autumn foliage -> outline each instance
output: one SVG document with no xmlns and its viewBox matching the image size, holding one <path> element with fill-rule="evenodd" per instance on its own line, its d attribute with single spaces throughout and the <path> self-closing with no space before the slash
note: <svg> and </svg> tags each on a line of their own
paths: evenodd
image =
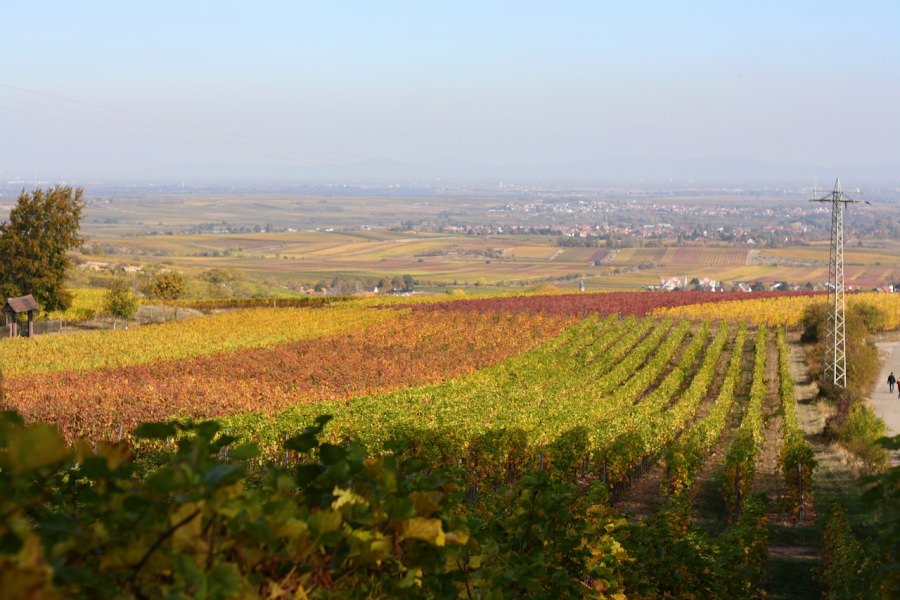
<svg viewBox="0 0 900 600">
<path fill-rule="evenodd" d="M 489 298 L 414 305 L 412 310 L 421 312 L 450 311 L 479 312 L 486 311 L 519 312 L 537 312 L 577 316 L 581 317 L 590 314 L 630 316 L 645 316 L 659 309 L 697 305 L 704 305 L 705 318 L 716 317 L 716 305 L 724 302 L 749 300 L 748 296 L 762 300 L 781 297 L 806 296 L 808 292 L 761 292 L 750 294 L 739 292 L 704 292 L 700 291 L 680 292 L 617 292 L 582 294 L 538 295 Z M 674 311 L 673 316 L 687 316 Z"/>
<path fill-rule="evenodd" d="M 473 371 L 528 349 L 562 330 L 565 320 L 552 316 L 443 313 L 430 315 L 406 314 L 364 329 L 264 348 L 244 349 L 216 354 L 80 372 L 68 371 L 7 377 L 8 407 L 19 411 L 25 418 L 57 423 L 68 440 L 82 435 L 97 439 L 118 437 L 120 431 L 128 432 L 141 421 L 177 417 L 209 418 L 244 412 L 271 414 L 297 404 L 346 399 L 365 394 L 437 382 Z"/>
</svg>

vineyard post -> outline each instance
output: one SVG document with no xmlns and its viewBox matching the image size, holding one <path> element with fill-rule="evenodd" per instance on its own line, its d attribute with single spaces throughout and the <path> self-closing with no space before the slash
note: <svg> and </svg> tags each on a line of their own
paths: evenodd
<svg viewBox="0 0 900 600">
<path fill-rule="evenodd" d="M 223 448 L 224 461 L 229 461 L 230 459 L 230 443 Z M 225 427 L 224 434 L 226 437 L 229 436 L 230 429 L 226 428 Z"/>
<path fill-rule="evenodd" d="M 124 427 L 122 423 L 120 423 L 119 426 L 118 430 L 117 443 L 122 441 L 124 430 Z"/>
<path fill-rule="evenodd" d="M 740 514 L 741 508 L 742 499 L 741 486 L 741 466 L 739 462 L 736 466 L 735 475 L 734 494 L 735 492 L 735 518 L 738 519 Z"/>
<path fill-rule="evenodd" d="M 798 518 L 802 523 L 804 516 L 804 496 L 803 473 L 803 467 L 802 462 L 798 461 L 797 470 L 797 481 L 799 497 L 799 507 Z"/>
</svg>

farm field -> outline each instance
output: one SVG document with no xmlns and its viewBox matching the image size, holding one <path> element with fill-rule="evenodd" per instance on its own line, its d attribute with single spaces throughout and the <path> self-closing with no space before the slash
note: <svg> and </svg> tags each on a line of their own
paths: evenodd
<svg viewBox="0 0 900 600">
<path fill-rule="evenodd" d="M 699 303 L 682 306 L 665 307 L 654 310 L 653 315 L 697 319 L 707 319 L 713 316 L 717 319 L 729 321 L 745 321 L 756 325 L 781 326 L 791 329 L 800 327 L 802 314 L 809 304 L 823 301 L 823 295 L 791 296 L 763 299 L 754 297 L 747 299 L 714 303 Z M 858 303 L 868 304 L 877 308 L 884 314 L 886 320 L 884 328 L 890 331 L 900 329 L 900 298 L 896 294 L 876 293 L 860 293 L 847 296 L 847 303 L 850 307 Z"/>
<path fill-rule="evenodd" d="M 50 422 L 69 444 L 84 437 L 105 453 L 114 452 L 103 440 L 123 438 L 149 457 L 190 446 L 168 425 L 131 433 L 138 422 L 176 417 L 213 418 L 231 442 L 214 450 L 227 461 L 245 461 L 251 473 L 266 461 L 314 479 L 362 452 L 375 454 L 357 467 L 377 480 L 346 489 L 349 470 L 319 491 L 325 504 L 292 520 L 313 528 L 326 513 L 354 528 L 373 525 L 341 507 L 359 506 L 367 495 L 399 484 L 384 470 L 414 464 L 454 481 L 453 487 L 418 488 L 409 496 L 410 508 L 369 540 L 419 527 L 410 537 L 438 552 L 455 552 L 446 581 L 455 581 L 456 569 L 469 569 L 487 587 L 492 565 L 507 560 L 487 551 L 498 532 L 480 527 L 515 507 L 515 494 L 569 493 L 550 502 L 551 512 L 590 498 L 592 508 L 581 517 L 605 530 L 592 555 L 609 568 L 574 567 L 574 580 L 635 598 L 697 595 L 713 598 L 756 598 L 779 591 L 769 571 L 770 528 L 811 527 L 796 516 L 827 508 L 814 505 L 814 462 L 799 420 L 785 332 L 800 304 L 817 300 L 809 294 L 763 294 L 638 292 L 622 293 L 534 295 L 382 305 L 373 299 L 313 308 L 276 308 L 241 310 L 131 330 L 1 341 L 4 409 L 15 409 L 29 421 Z M 225 501 L 246 492 L 225 487 L 202 503 L 214 507 L 222 528 L 236 517 Z M 405 533 L 394 541 L 394 559 L 415 555 Z M 293 583 L 311 593 L 328 589 L 329 581 L 306 578 Z M 794 565 L 814 596 L 823 591 L 802 564 Z M 249 568 L 244 555 L 223 551 L 239 573 Z M 774 307 L 765 320 L 752 321 L 761 304 Z M 466 588 L 453 585 L 444 597 L 466 597 Z M 165 552 L 182 552 L 182 541 L 174 540 Z M 140 353 L 142 345 L 158 346 L 156 353 Z M 248 441 L 260 450 L 258 458 L 246 450 Z M 533 550 L 519 549 L 516 556 L 536 556 Z"/>
<path fill-rule="evenodd" d="M 895 268 L 900 265 L 900 249 L 895 242 L 881 242 L 877 244 L 871 242 L 865 247 L 845 247 L 845 266 L 882 266 L 890 268 Z M 760 250 L 760 255 L 764 258 L 770 257 L 793 261 L 802 261 L 827 265 L 829 258 L 830 246 L 826 243 L 820 243 L 802 247 Z"/>
<path fill-rule="evenodd" d="M 28 419 L 55 422 L 67 439 L 113 437 L 121 428 L 128 432 L 143 421 L 176 417 L 211 418 L 249 411 L 270 414 L 298 404 L 316 405 L 326 400 L 342 401 L 367 393 L 437 382 L 475 370 L 527 350 L 559 332 L 566 325 L 566 317 L 532 314 L 466 316 L 452 313 L 433 315 L 386 310 L 361 310 L 360 318 L 342 326 L 332 321 L 342 312 L 315 315 L 315 322 L 293 315 L 291 327 L 305 327 L 307 340 L 298 336 L 298 341 L 266 340 L 268 347 L 251 346 L 236 338 L 232 350 L 163 358 L 151 362 L 124 364 L 95 353 L 91 369 L 85 369 L 86 359 L 77 364 L 77 369 L 22 373 L 7 374 L 5 386 L 9 405 Z M 381 315 L 363 328 L 365 315 Z M 258 311 L 248 311 L 247 317 L 262 318 Z M 167 327 L 167 335 L 175 335 L 174 327 Z"/>
<path fill-rule="evenodd" d="M 742 293 L 687 292 L 683 293 L 613 293 L 503 296 L 465 300 L 394 298 L 387 303 L 376 297 L 311 308 L 253 308 L 128 329 L 2 340 L 0 355 L 9 405 L 28 417 L 57 423 L 68 439 L 110 436 L 109 430 L 129 430 L 142 420 L 175 417 L 211 418 L 247 411 L 270 415 L 296 404 L 316 406 L 324 400 L 344 401 L 365 394 L 443 381 L 518 355 L 590 315 L 645 316 L 657 311 L 690 310 L 693 304 L 702 308 L 688 315 L 709 314 L 709 304 L 739 307 L 750 300 Z M 807 297 L 801 293 L 760 293 L 752 302 L 791 302 Z M 787 304 L 780 323 L 791 325 L 792 305 Z"/>
<path fill-rule="evenodd" d="M 737 247 L 629 248 L 617 250 L 559 247 L 553 236 L 502 235 L 480 236 L 359 229 L 347 231 L 307 231 L 267 233 L 113 237 L 92 237 L 89 254 L 82 255 L 82 260 L 174 267 L 194 276 L 210 269 L 227 269 L 244 274 L 250 281 L 267 281 L 283 288 L 341 277 L 386 278 L 410 273 L 423 285 L 435 287 L 470 287 L 478 285 L 524 286 L 546 281 L 575 287 L 582 278 L 589 289 L 634 289 L 658 284 L 661 277 L 680 276 L 708 278 L 729 283 L 747 281 L 807 283 L 820 284 L 827 279 L 828 246 L 808 246 L 759 251 Z M 847 284 L 870 288 L 900 281 L 897 247 L 846 249 Z"/>
<path fill-rule="evenodd" d="M 255 309 L 246 311 L 237 316 L 225 313 L 195 319 L 114 331 L 85 332 L 69 336 L 50 336 L 4 340 L 0 347 L 0 361 L 7 376 L 48 373 L 61 371 L 80 372 L 101 368 L 119 367 L 207 355 L 236 349 L 260 347 L 320 336 L 341 331 L 362 328 L 382 320 L 394 318 L 398 314 L 388 311 L 368 311 L 339 305 L 325 310 L 325 318 L 314 310 L 300 309 Z"/>
</svg>

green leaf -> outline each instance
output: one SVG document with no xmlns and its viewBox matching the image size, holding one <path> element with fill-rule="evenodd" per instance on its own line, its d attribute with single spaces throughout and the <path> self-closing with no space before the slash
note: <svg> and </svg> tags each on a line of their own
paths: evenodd
<svg viewBox="0 0 900 600">
<path fill-rule="evenodd" d="M 17 429 L 8 432 L 8 447 L 7 456 L 2 458 L 2 464 L 6 464 L 12 473 L 17 474 L 62 462 L 73 455 L 57 432 L 55 427 L 45 424 L 37 424 L 25 428 Z"/>
<path fill-rule="evenodd" d="M 332 532 L 340 531 L 339 530 L 343 521 L 341 514 L 339 512 L 331 510 L 321 510 L 311 514 L 308 521 L 311 530 L 317 535 L 323 535 Z"/>
<path fill-rule="evenodd" d="M 220 429 L 220 425 L 214 421 L 204 421 L 195 426 L 198 436 L 210 441 Z"/>
<path fill-rule="evenodd" d="M 230 446 L 239 440 L 239 438 L 226 434 L 226 435 L 219 435 L 211 445 L 211 449 L 216 452 L 225 447 Z"/>
<path fill-rule="evenodd" d="M 408 497 L 403 497 L 397 499 L 390 511 L 391 519 L 398 520 L 408 519 L 417 516 L 416 506 L 414 500 Z"/>
<path fill-rule="evenodd" d="M 432 518 L 415 517 L 401 522 L 400 533 L 401 540 L 410 539 L 415 539 L 427 542 L 436 546 L 444 546 L 446 541 L 445 535 L 442 528 L 442 523 L 440 519 Z"/>
<path fill-rule="evenodd" d="M 306 432 L 290 438 L 284 442 L 284 447 L 286 450 L 290 450 L 302 453 L 305 453 L 318 446 L 318 441 L 314 432 Z"/>
<path fill-rule="evenodd" d="M 20 426 L 24 425 L 24 421 L 22 417 L 17 412 L 13 411 L 0 411 L 0 424 L 3 424 L 16 426 Z"/>
<path fill-rule="evenodd" d="M 237 465 L 221 464 L 213 467 L 204 474 L 203 480 L 205 484 L 211 487 L 218 487 L 231 484 L 240 479 L 244 471 L 244 465 Z"/>
<path fill-rule="evenodd" d="M 315 464 L 301 464 L 296 467 L 296 479 L 299 485 L 303 485 L 308 484 L 316 480 L 322 471 L 322 466 Z"/>
<path fill-rule="evenodd" d="M 324 465 L 332 465 L 342 460 L 346 457 L 346 451 L 342 448 L 333 444 L 325 443 L 319 447 L 320 457 Z"/>
<path fill-rule="evenodd" d="M 182 478 L 178 473 L 171 469 L 166 468 L 156 472 L 152 476 L 147 479 L 147 486 L 156 491 L 167 493 L 179 488 L 182 483 Z"/>
<path fill-rule="evenodd" d="M 21 538 L 11 531 L 7 531 L 6 533 L 0 536 L 0 553 L 5 554 L 14 554 L 20 551 L 23 545 L 23 540 Z"/>
<path fill-rule="evenodd" d="M 43 538 L 60 539 L 75 535 L 80 529 L 71 516 L 63 513 L 52 513 L 42 518 L 38 523 L 38 528 Z"/>
<path fill-rule="evenodd" d="M 250 443 L 237 446 L 236 448 L 228 450 L 228 457 L 237 460 L 245 460 L 257 457 L 260 455 L 260 448 L 255 444 Z"/>
<path fill-rule="evenodd" d="M 176 432 L 175 424 L 168 422 L 151 422 L 149 423 L 143 423 L 136 428 L 133 433 L 134 437 L 141 439 L 165 439 L 174 436 Z"/>
<path fill-rule="evenodd" d="M 189 587 L 196 589 L 200 597 L 205 596 L 204 591 L 205 586 L 204 575 L 193 560 L 187 555 L 182 554 L 175 557 L 177 570 Z"/>
<path fill-rule="evenodd" d="M 356 462 L 361 462 L 368 456 L 368 452 L 365 446 L 358 442 L 352 442 L 346 450 L 346 456 L 348 460 Z"/>
<path fill-rule="evenodd" d="M 212 570 L 207 577 L 207 584 L 209 597 L 214 598 L 222 598 L 239 596 L 241 592 L 245 592 L 241 588 L 241 575 L 236 565 L 232 564 L 218 564 Z"/>
</svg>

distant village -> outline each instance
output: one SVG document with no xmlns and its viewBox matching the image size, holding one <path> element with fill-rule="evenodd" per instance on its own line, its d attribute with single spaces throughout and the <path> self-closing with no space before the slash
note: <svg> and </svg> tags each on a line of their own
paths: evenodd
<svg viewBox="0 0 900 600">
<path fill-rule="evenodd" d="M 781 282 L 766 284 L 759 282 L 737 282 L 727 287 L 722 282 L 708 278 L 693 278 L 686 276 L 673 276 L 671 277 L 660 277 L 660 285 L 647 286 L 646 290 L 661 291 L 685 291 L 692 290 L 717 292 L 732 291 L 745 292 L 749 293 L 767 291 L 829 291 L 834 288 L 828 283 L 810 283 L 803 285 Z M 893 293 L 900 290 L 900 286 L 888 284 L 871 288 L 864 288 L 860 286 L 847 285 L 845 291 L 849 292 L 870 291 L 885 293 Z"/>
<path fill-rule="evenodd" d="M 785 282 L 765 283 L 758 281 L 727 283 L 706 277 L 682 276 L 662 276 L 658 285 L 648 285 L 645 289 L 649 291 L 707 291 L 716 292 L 735 291 L 748 293 L 770 291 L 828 291 L 832 288 L 828 282 L 822 282 L 801 284 Z M 357 285 L 352 288 L 355 293 L 366 293 L 375 294 L 382 293 L 407 295 L 413 291 L 414 282 L 411 276 L 407 276 L 379 280 L 376 285 Z M 137 275 L 144 272 L 144 266 L 92 260 L 78 262 L 77 268 L 84 272 L 115 274 Z M 851 285 L 846 286 L 846 292 L 872 291 L 883 293 L 900 293 L 900 285 L 887 284 L 870 288 Z M 308 288 L 301 287 L 299 291 L 315 295 L 329 295 L 329 286 L 317 284 Z M 341 289 L 330 292 L 344 293 L 348 290 Z M 335 289 L 341 286 L 333 285 Z"/>
</svg>

